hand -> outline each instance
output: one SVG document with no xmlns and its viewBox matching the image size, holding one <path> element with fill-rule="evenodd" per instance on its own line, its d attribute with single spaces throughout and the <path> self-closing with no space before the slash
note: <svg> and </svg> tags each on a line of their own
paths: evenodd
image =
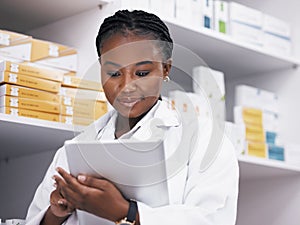
<svg viewBox="0 0 300 225">
<path fill-rule="evenodd" d="M 68 217 L 74 210 L 74 207 L 65 199 L 63 197 L 60 193 L 58 189 L 57 189 L 53 191 L 50 196 L 50 209 L 53 215 L 57 217 L 64 218 Z"/>
<path fill-rule="evenodd" d="M 113 222 L 118 221 L 126 216 L 128 211 L 129 206 L 129 202 L 125 199 L 117 188 L 110 182 L 108 180 L 95 178 L 90 176 L 80 175 L 76 178 L 69 174 L 61 168 L 57 168 L 58 173 L 63 177 L 61 178 L 58 176 L 54 176 L 57 186 L 61 193 L 64 197 L 66 201 L 78 209 L 86 211 L 100 217 L 113 221 Z"/>
</svg>

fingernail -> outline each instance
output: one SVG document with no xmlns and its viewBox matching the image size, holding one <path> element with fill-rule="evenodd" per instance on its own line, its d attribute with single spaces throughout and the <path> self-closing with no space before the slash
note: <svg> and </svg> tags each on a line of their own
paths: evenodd
<svg viewBox="0 0 300 225">
<path fill-rule="evenodd" d="M 79 175 L 78 178 L 79 181 L 84 182 L 86 179 L 87 178 L 83 175 Z"/>
<path fill-rule="evenodd" d="M 58 173 L 59 172 L 59 168 L 58 167 L 55 169 Z"/>
<path fill-rule="evenodd" d="M 51 177 L 54 181 L 55 180 L 55 176 L 54 175 Z"/>
<path fill-rule="evenodd" d="M 57 184 L 55 183 L 52 185 L 56 188 L 57 188 Z"/>
</svg>

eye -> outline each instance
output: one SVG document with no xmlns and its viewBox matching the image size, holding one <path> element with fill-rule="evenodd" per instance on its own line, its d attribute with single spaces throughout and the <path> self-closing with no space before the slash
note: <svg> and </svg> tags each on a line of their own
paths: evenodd
<svg viewBox="0 0 300 225">
<path fill-rule="evenodd" d="M 118 71 L 108 71 L 107 74 L 108 75 L 112 77 L 116 77 L 120 76 L 120 72 Z"/>
<path fill-rule="evenodd" d="M 148 71 L 138 71 L 137 70 L 136 75 L 141 77 L 146 76 L 151 72 Z"/>
</svg>

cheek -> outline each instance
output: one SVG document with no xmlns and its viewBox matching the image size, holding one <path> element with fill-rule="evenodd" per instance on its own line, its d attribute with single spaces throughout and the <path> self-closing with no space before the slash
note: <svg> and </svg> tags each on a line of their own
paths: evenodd
<svg viewBox="0 0 300 225">
<path fill-rule="evenodd" d="M 140 81 L 138 85 L 140 89 L 144 94 L 145 95 L 150 97 L 151 96 L 157 96 L 160 92 L 162 84 L 162 79 L 159 77 L 153 77 L 151 78 L 147 78 Z"/>
</svg>

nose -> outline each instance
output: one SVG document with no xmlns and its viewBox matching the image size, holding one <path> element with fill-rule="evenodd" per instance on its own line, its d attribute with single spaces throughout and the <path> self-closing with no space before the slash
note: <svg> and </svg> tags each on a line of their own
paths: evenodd
<svg viewBox="0 0 300 225">
<path fill-rule="evenodd" d="M 136 81 L 135 80 L 131 72 L 129 71 L 125 71 L 127 72 L 123 73 L 122 88 L 121 88 L 123 93 L 130 93 L 135 91 L 137 87 Z"/>
</svg>

